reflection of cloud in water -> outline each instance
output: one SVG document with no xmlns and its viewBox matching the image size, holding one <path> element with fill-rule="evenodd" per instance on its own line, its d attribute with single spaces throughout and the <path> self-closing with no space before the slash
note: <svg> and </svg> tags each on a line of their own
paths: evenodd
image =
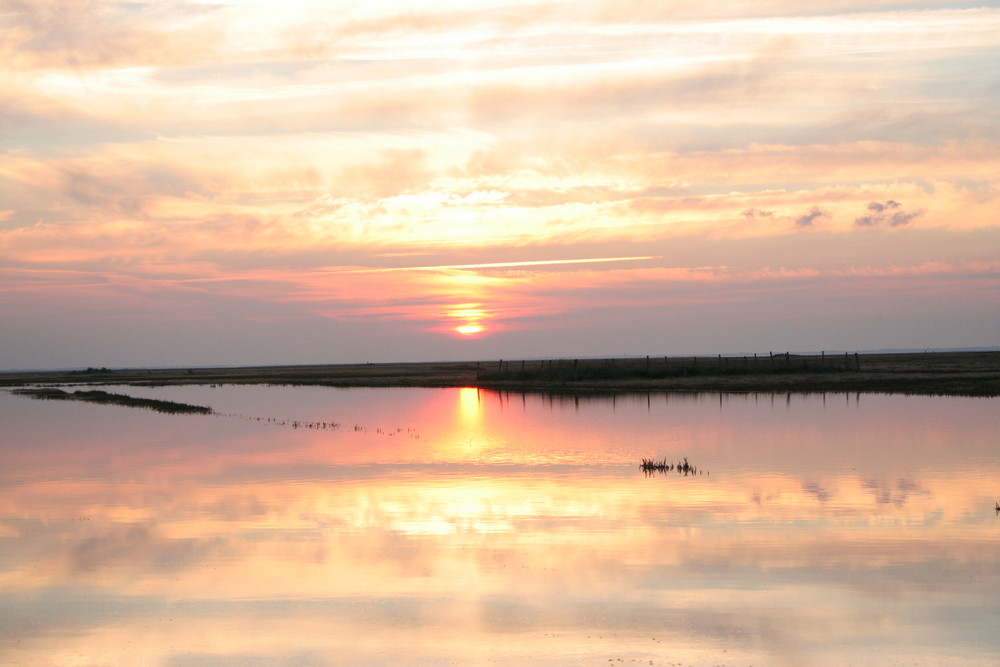
<svg viewBox="0 0 1000 667">
<path fill-rule="evenodd" d="M 814 496 L 818 501 L 823 502 L 829 500 L 831 493 L 822 487 L 819 483 L 813 482 L 808 482 L 803 484 L 803 491 L 808 494 Z"/>
<path fill-rule="evenodd" d="M 905 504 L 910 497 L 917 496 L 928 496 L 932 494 L 912 479 L 899 479 L 894 485 L 883 480 L 869 480 L 863 482 L 864 488 L 871 492 L 877 504 L 890 504 L 901 506 Z"/>
<path fill-rule="evenodd" d="M 835 664 L 840 657 L 879 656 L 872 648 L 892 646 L 885 662 L 909 657 L 930 660 L 954 650 L 954 636 L 966 638 L 973 656 L 996 653 L 995 602 L 989 592 L 1000 586 L 994 513 L 996 477 L 981 472 L 997 461 L 993 436 L 975 436 L 983 466 L 942 466 L 940 453 L 954 438 L 918 440 L 927 425 L 897 422 L 913 452 L 898 469 L 889 455 L 860 476 L 853 468 L 871 424 L 882 446 L 886 420 L 845 420 L 841 408 L 807 403 L 810 420 L 798 421 L 792 408 L 728 398 L 722 409 L 686 399 L 656 407 L 633 401 L 564 405 L 531 399 L 499 402 L 494 397 L 446 392 L 427 394 L 425 419 L 414 408 L 402 424 L 416 423 L 427 436 L 419 441 L 367 433 L 264 429 L 236 420 L 204 420 L 198 430 L 145 416 L 120 433 L 107 424 L 82 435 L 112 433 L 81 448 L 72 433 L 47 431 L 45 457 L 33 454 L 29 440 L 4 445 L 13 464 L 0 473 L 0 648 L 10 664 L 38 662 L 38 655 L 91 656 L 94 663 L 217 664 L 250 663 L 467 662 L 471 656 L 518 664 L 546 657 L 556 664 L 598 654 L 646 661 L 668 655 L 692 664 Z M 712 476 L 643 478 L 636 464 L 660 442 L 673 460 L 694 452 L 712 468 Z M 476 458 L 464 458 L 469 427 L 484 435 Z M 570 463 L 555 466 L 554 449 L 565 452 Z M 484 455 L 495 453 L 517 462 L 497 464 Z M 856 438 L 823 429 L 855 428 Z M 357 419 L 378 423 L 377 414 L 359 414 Z M 832 438 L 850 451 L 831 449 Z"/>
</svg>

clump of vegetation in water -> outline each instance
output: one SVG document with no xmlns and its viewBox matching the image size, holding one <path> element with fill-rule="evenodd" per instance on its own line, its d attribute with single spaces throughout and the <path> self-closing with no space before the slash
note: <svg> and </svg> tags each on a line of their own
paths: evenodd
<svg viewBox="0 0 1000 667">
<path fill-rule="evenodd" d="M 652 473 L 657 472 L 664 473 L 674 471 L 685 476 L 703 474 L 696 467 L 689 464 L 687 457 L 684 457 L 683 461 L 675 464 L 668 462 L 665 458 L 661 460 L 643 458 L 640 466 L 643 471 L 647 473 Z"/>
<path fill-rule="evenodd" d="M 208 407 L 163 400 L 140 398 L 97 390 L 68 392 L 57 388 L 39 388 L 35 389 L 16 389 L 13 393 L 43 400 L 73 400 L 104 404 L 109 404 L 148 409 L 163 413 L 178 414 L 213 414 L 213 410 Z"/>
</svg>

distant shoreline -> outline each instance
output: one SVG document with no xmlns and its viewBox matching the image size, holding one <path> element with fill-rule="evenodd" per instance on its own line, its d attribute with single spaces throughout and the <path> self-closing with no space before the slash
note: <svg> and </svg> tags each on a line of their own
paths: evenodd
<svg viewBox="0 0 1000 667">
<path fill-rule="evenodd" d="M 221 368 L 108 369 L 92 368 L 80 371 L 0 371 L 0 387 L 22 387 L 32 385 L 140 385 L 144 386 L 234 384 L 311 385 L 338 387 L 469 387 L 505 391 L 557 393 L 712 392 L 731 393 L 787 393 L 850 392 L 980 396 L 1000 396 L 1000 351 L 972 352 L 955 352 L 721 356 L 527 360 L 270 366 Z"/>
</svg>

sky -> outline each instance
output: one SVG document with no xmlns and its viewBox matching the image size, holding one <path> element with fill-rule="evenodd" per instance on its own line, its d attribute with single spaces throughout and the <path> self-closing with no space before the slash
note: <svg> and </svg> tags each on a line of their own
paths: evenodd
<svg viewBox="0 0 1000 667">
<path fill-rule="evenodd" d="M 0 368 L 291 364 L 974 347 L 1000 345 L 1000 18 L 1000 2 L 789 0 L 710 2 L 624 0 L 407 2 L 0 0 Z"/>
</svg>

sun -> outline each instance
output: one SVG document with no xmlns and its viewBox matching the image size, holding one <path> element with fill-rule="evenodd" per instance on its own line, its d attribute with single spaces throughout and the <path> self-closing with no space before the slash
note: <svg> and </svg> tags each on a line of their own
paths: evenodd
<svg viewBox="0 0 1000 667">
<path fill-rule="evenodd" d="M 483 323 L 490 318 L 490 313 L 478 303 L 461 303 L 449 308 L 446 313 L 447 318 L 453 318 L 454 324 L 447 329 L 451 333 L 460 337 L 474 338 L 487 332 L 487 328 Z"/>
</svg>

